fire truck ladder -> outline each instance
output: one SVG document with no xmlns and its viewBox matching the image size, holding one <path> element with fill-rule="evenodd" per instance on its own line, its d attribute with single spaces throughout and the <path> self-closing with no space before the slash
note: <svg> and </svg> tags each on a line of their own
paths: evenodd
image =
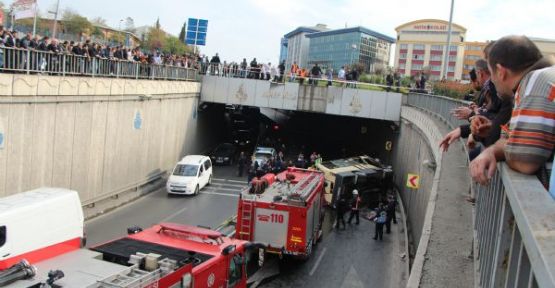
<svg viewBox="0 0 555 288">
<path fill-rule="evenodd" d="M 157 269 L 150 272 L 139 269 L 137 265 L 133 265 L 124 271 L 101 280 L 97 282 L 94 288 L 139 288 L 148 287 L 154 282 L 161 278 L 163 275 L 162 269 Z"/>
<path fill-rule="evenodd" d="M 301 199 L 306 200 L 306 199 L 310 194 L 313 191 L 314 187 L 318 185 L 319 179 L 317 176 L 318 175 L 314 173 L 309 176 L 305 178 L 301 183 L 300 181 L 297 185 L 296 184 L 292 193 L 297 194 Z"/>
<path fill-rule="evenodd" d="M 243 201 L 242 206 L 241 216 L 240 231 L 239 239 L 249 241 L 251 241 L 252 235 L 252 223 L 254 215 L 253 216 L 254 208 L 254 201 Z"/>
</svg>

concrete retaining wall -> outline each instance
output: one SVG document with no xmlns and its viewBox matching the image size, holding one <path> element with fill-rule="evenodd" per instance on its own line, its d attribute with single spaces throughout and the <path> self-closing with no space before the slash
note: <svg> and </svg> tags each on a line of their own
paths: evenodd
<svg viewBox="0 0 555 288">
<path fill-rule="evenodd" d="M 436 173 L 430 164 L 435 164 L 437 160 L 438 156 L 435 150 L 430 145 L 436 145 L 435 140 L 429 138 L 428 131 L 423 131 L 422 128 L 429 128 L 419 121 L 419 117 L 424 117 L 409 108 L 403 106 L 402 115 L 402 120 L 400 123 L 400 131 L 394 144 L 393 155 L 393 167 L 395 167 L 395 183 L 398 188 L 407 213 L 407 225 L 409 228 L 409 235 L 412 246 L 410 250 L 412 255 L 417 250 L 422 237 L 429 206 L 431 194 Z M 408 188 L 406 184 L 409 173 L 419 175 L 419 189 Z"/>
<path fill-rule="evenodd" d="M 201 84 L 190 82 L 134 80 L 26 75 L 12 75 L 0 74 L 0 197 L 26 191 L 43 186 L 50 186 L 71 188 L 79 192 L 83 204 L 92 209 L 100 200 L 132 197 L 121 194 L 130 191 L 138 191 L 141 186 L 157 178 L 174 165 L 177 159 L 191 151 L 196 151 L 195 142 L 197 119 L 196 109 Z"/>
</svg>

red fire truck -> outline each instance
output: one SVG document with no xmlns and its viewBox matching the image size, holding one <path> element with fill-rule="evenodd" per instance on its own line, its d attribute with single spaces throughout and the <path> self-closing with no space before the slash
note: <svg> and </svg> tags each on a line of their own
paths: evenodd
<svg viewBox="0 0 555 288">
<path fill-rule="evenodd" d="M 248 189 L 242 191 L 239 201 L 235 237 L 266 246 L 266 252 L 279 254 L 281 257 L 286 255 L 301 258 L 308 258 L 312 251 L 312 247 L 320 238 L 322 234 L 322 224 L 324 216 L 324 174 L 321 172 L 290 167 L 285 171 L 277 175 L 267 174 L 259 179 L 254 179 Z"/>
<path fill-rule="evenodd" d="M 64 189 L 44 188 L 0 199 L 0 240 L 0 287 L 88 287 L 92 288 L 109 287 L 135 287 L 139 288 L 170 287 L 247 287 L 246 265 L 250 250 L 258 252 L 250 242 L 226 237 L 219 232 L 192 226 L 169 223 L 162 223 L 144 230 L 137 227 L 128 229 L 129 234 L 125 237 L 104 243 L 89 249 L 81 248 L 79 244 L 83 234 L 83 216 L 77 192 Z M 56 219 L 69 222 L 46 222 Z M 47 215 L 36 211 L 47 211 Z"/>
</svg>

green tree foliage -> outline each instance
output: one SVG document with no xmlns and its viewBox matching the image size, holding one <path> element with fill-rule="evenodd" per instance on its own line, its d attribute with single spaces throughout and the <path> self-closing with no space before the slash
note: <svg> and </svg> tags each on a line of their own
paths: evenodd
<svg viewBox="0 0 555 288">
<path fill-rule="evenodd" d="M 182 55 L 189 52 L 189 47 L 184 44 L 180 39 L 174 36 L 168 35 L 165 40 L 164 44 L 163 49 L 164 52 L 169 53 L 180 55 Z"/>
<path fill-rule="evenodd" d="M 184 23 L 179 34 L 179 40 L 183 42 L 183 43 L 185 42 L 186 34 L 186 23 Z"/>
<path fill-rule="evenodd" d="M 66 31 L 72 33 L 78 34 L 89 33 L 92 29 L 92 25 L 87 18 L 82 16 L 73 10 L 68 9 L 63 12 L 62 20 Z"/>
<path fill-rule="evenodd" d="M 104 35 L 104 34 L 100 28 L 95 26 L 92 30 L 92 36 L 101 37 L 105 36 Z"/>
<path fill-rule="evenodd" d="M 90 22 L 94 24 L 105 26 L 109 26 L 107 24 L 107 20 L 101 17 L 96 17 L 94 18 L 90 21 Z"/>
<path fill-rule="evenodd" d="M 159 28 L 155 27 L 150 28 L 146 36 L 146 47 L 151 50 L 157 50 L 162 48 L 165 42 L 165 38 L 166 36 L 164 31 Z"/>
</svg>

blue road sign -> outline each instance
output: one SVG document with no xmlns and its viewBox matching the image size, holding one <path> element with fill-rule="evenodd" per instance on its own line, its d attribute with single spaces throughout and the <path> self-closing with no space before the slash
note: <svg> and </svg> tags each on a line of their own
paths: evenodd
<svg viewBox="0 0 555 288">
<path fill-rule="evenodd" d="M 185 38 L 186 44 L 193 45 L 206 46 L 206 36 L 207 32 L 208 20 L 192 18 L 189 18 L 187 22 L 186 40 Z"/>
</svg>

